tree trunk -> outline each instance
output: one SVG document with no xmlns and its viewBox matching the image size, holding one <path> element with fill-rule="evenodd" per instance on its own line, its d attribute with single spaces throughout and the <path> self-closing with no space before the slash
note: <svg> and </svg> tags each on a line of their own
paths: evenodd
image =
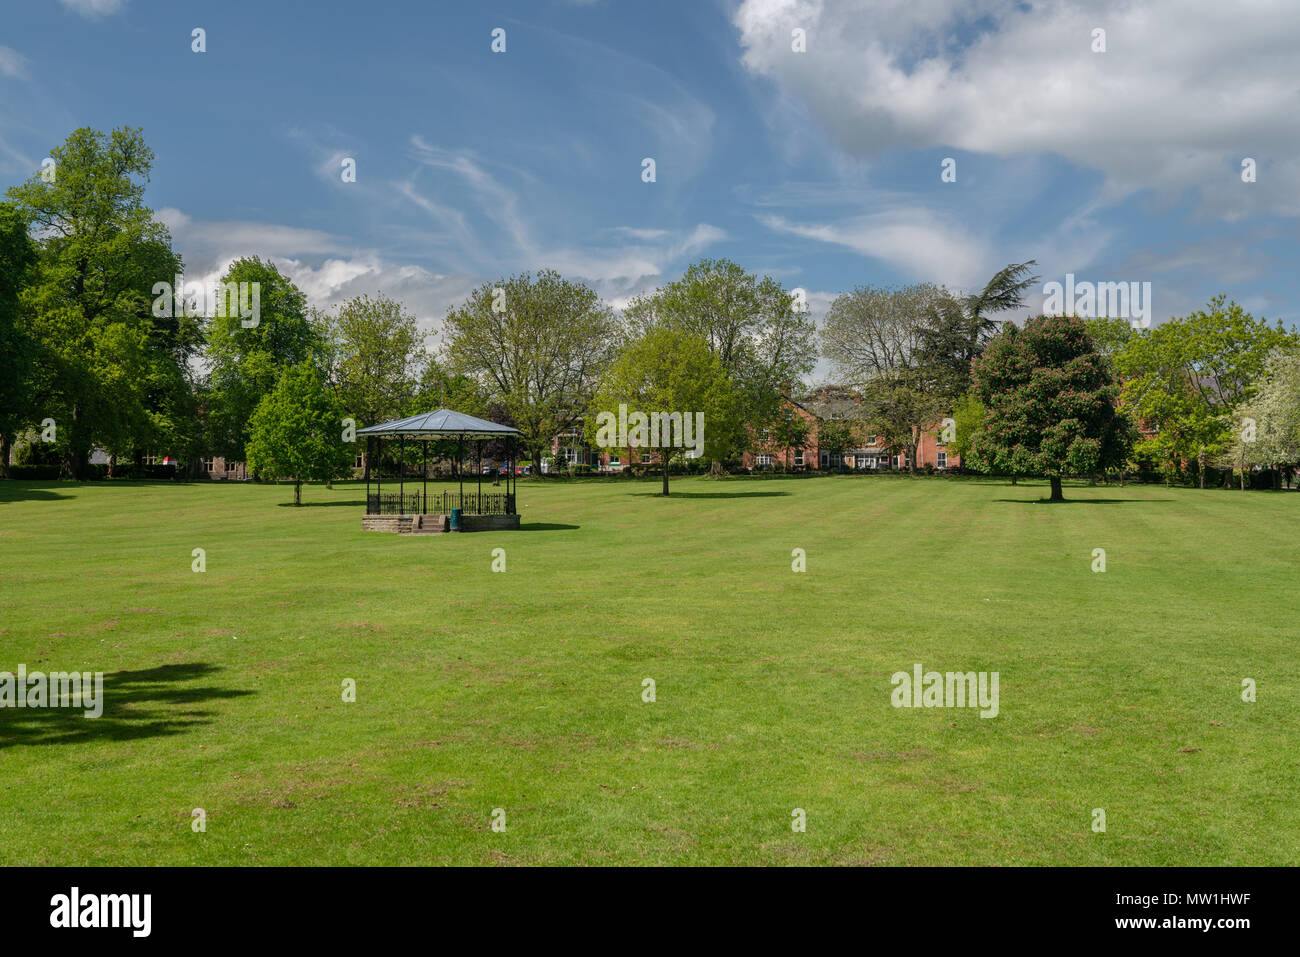
<svg viewBox="0 0 1300 957">
<path fill-rule="evenodd" d="M 1058 475 L 1049 476 L 1051 488 L 1050 501 L 1056 502 L 1064 500 L 1061 481 L 1061 477 Z"/>
<path fill-rule="evenodd" d="M 669 457 L 666 452 L 661 455 L 662 463 L 662 496 L 669 496 Z"/>
<path fill-rule="evenodd" d="M 301 506 L 301 482 L 295 479 L 294 488 L 294 506 Z"/>
<path fill-rule="evenodd" d="M 12 442 L 11 436 L 7 433 L 0 433 L 0 479 L 8 479 L 8 469 L 11 452 Z"/>
<path fill-rule="evenodd" d="M 1198 482 L 1199 488 L 1203 490 L 1205 487 L 1205 462 L 1206 456 L 1203 449 L 1198 456 L 1197 464 L 1198 472 Z"/>
<path fill-rule="evenodd" d="M 71 413 L 72 420 L 67 450 L 61 459 L 60 478 L 67 478 L 80 479 L 76 472 L 76 451 L 74 446 L 76 437 L 76 425 L 78 418 L 78 406 L 74 404 Z"/>
<path fill-rule="evenodd" d="M 1013 487 L 1018 485 L 1018 476 L 1013 474 L 1011 477 L 1011 484 Z"/>
</svg>

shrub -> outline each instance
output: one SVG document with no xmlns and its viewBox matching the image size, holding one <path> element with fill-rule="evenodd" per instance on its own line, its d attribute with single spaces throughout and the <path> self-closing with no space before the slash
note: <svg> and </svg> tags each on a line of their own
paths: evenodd
<svg viewBox="0 0 1300 957">
<path fill-rule="evenodd" d="M 33 465 L 23 464 L 9 465 L 8 471 L 10 479 L 19 480 L 57 480 L 60 476 L 60 465 L 37 464 Z"/>
</svg>

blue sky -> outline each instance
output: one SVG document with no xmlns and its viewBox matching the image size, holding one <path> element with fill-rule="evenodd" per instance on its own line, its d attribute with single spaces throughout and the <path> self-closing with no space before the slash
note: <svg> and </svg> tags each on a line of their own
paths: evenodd
<svg viewBox="0 0 1300 957">
<path fill-rule="evenodd" d="M 50 0 L 8 4 L 0 28 L 0 187 L 23 180 L 74 127 L 142 126 L 157 158 L 147 200 L 170 227 L 193 280 L 215 275 L 236 255 L 272 256 L 322 306 L 378 289 L 403 299 L 431 331 L 448 307 L 481 281 L 548 266 L 589 283 L 616 306 L 670 278 L 699 256 L 726 257 L 808 292 L 815 311 L 854 285 L 933 281 L 970 289 L 1006 262 L 1037 258 L 1042 280 L 1151 281 L 1156 321 L 1190 311 L 1221 291 L 1263 316 L 1295 321 L 1297 220 L 1300 215 L 1300 74 L 1291 63 L 1300 40 L 1300 5 L 1280 0 L 1154 0 L 1137 6 L 1124 0 L 852 0 L 421 2 L 165 2 L 161 0 Z M 340 181 L 342 158 L 356 159 L 357 183 Z M 641 182 L 642 158 L 656 159 L 657 182 Z M 943 158 L 957 160 L 957 182 L 940 181 Z M 1257 182 L 1240 181 L 1244 157 L 1257 160 Z M 491 53 L 491 31 L 506 29 L 506 53 Z M 193 28 L 206 30 L 207 53 L 191 52 Z M 795 27 L 807 31 L 806 53 L 790 49 Z M 1106 29 L 1107 52 L 1091 50 L 1096 27 Z"/>
</svg>

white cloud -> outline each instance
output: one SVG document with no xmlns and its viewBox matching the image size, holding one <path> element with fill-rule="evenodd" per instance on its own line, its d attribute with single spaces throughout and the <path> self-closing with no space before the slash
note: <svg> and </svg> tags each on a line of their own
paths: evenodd
<svg viewBox="0 0 1300 957">
<path fill-rule="evenodd" d="M 915 207 L 867 214 L 831 223 L 811 223 L 794 221 L 775 215 L 760 216 L 760 221 L 771 229 L 844 247 L 889 264 L 915 278 L 924 278 L 964 287 L 978 281 L 988 257 L 985 247 L 956 223 L 942 221 L 924 209 Z"/>
<path fill-rule="evenodd" d="M 157 211 L 156 218 L 165 225 L 181 248 L 202 258 L 215 259 L 224 256 L 259 255 L 265 257 L 310 254 L 328 254 L 342 252 L 348 247 L 337 238 L 322 231 L 280 225 L 233 221 L 217 222 L 197 222 L 178 209 L 167 207 Z"/>
<path fill-rule="evenodd" d="M 892 149 L 952 148 L 1005 157 L 1053 153 L 1105 174 L 1108 202 L 1137 189 L 1175 190 L 1216 184 L 1230 195 L 1215 207 L 1220 215 L 1231 215 L 1233 201 L 1262 203 L 1288 196 L 1292 212 L 1300 213 L 1290 182 L 1259 183 L 1255 194 L 1242 194 L 1238 166 L 1241 156 L 1293 157 L 1300 148 L 1300 126 L 1287 121 L 1296 105 L 1295 49 L 1300 43 L 1300 6 L 1292 0 L 1247 0 L 1227 5 L 1219 0 L 1032 0 L 744 0 L 734 14 L 746 67 L 796 96 L 845 150 L 864 157 Z M 807 53 L 792 53 L 789 33 L 796 25 L 808 30 Z M 1107 53 L 1092 53 L 1092 29 L 1107 30 Z"/>
<path fill-rule="evenodd" d="M 0 75 L 20 79 L 26 79 L 28 75 L 26 69 L 27 61 L 26 57 L 9 47 L 0 45 Z"/>
<path fill-rule="evenodd" d="M 59 0 L 66 8 L 88 18 L 100 18 L 117 12 L 123 8 L 125 0 Z"/>
</svg>

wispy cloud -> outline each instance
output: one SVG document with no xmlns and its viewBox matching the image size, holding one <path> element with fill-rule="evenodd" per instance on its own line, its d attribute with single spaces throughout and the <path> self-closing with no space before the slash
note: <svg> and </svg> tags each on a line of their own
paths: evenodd
<svg viewBox="0 0 1300 957">
<path fill-rule="evenodd" d="M 28 78 L 27 69 L 27 58 L 10 47 L 0 45 L 0 75 L 13 78 L 24 79 Z"/>
<path fill-rule="evenodd" d="M 125 6 L 125 0 L 60 0 L 64 7 L 87 18 L 96 19 L 119 12 Z"/>
</svg>

